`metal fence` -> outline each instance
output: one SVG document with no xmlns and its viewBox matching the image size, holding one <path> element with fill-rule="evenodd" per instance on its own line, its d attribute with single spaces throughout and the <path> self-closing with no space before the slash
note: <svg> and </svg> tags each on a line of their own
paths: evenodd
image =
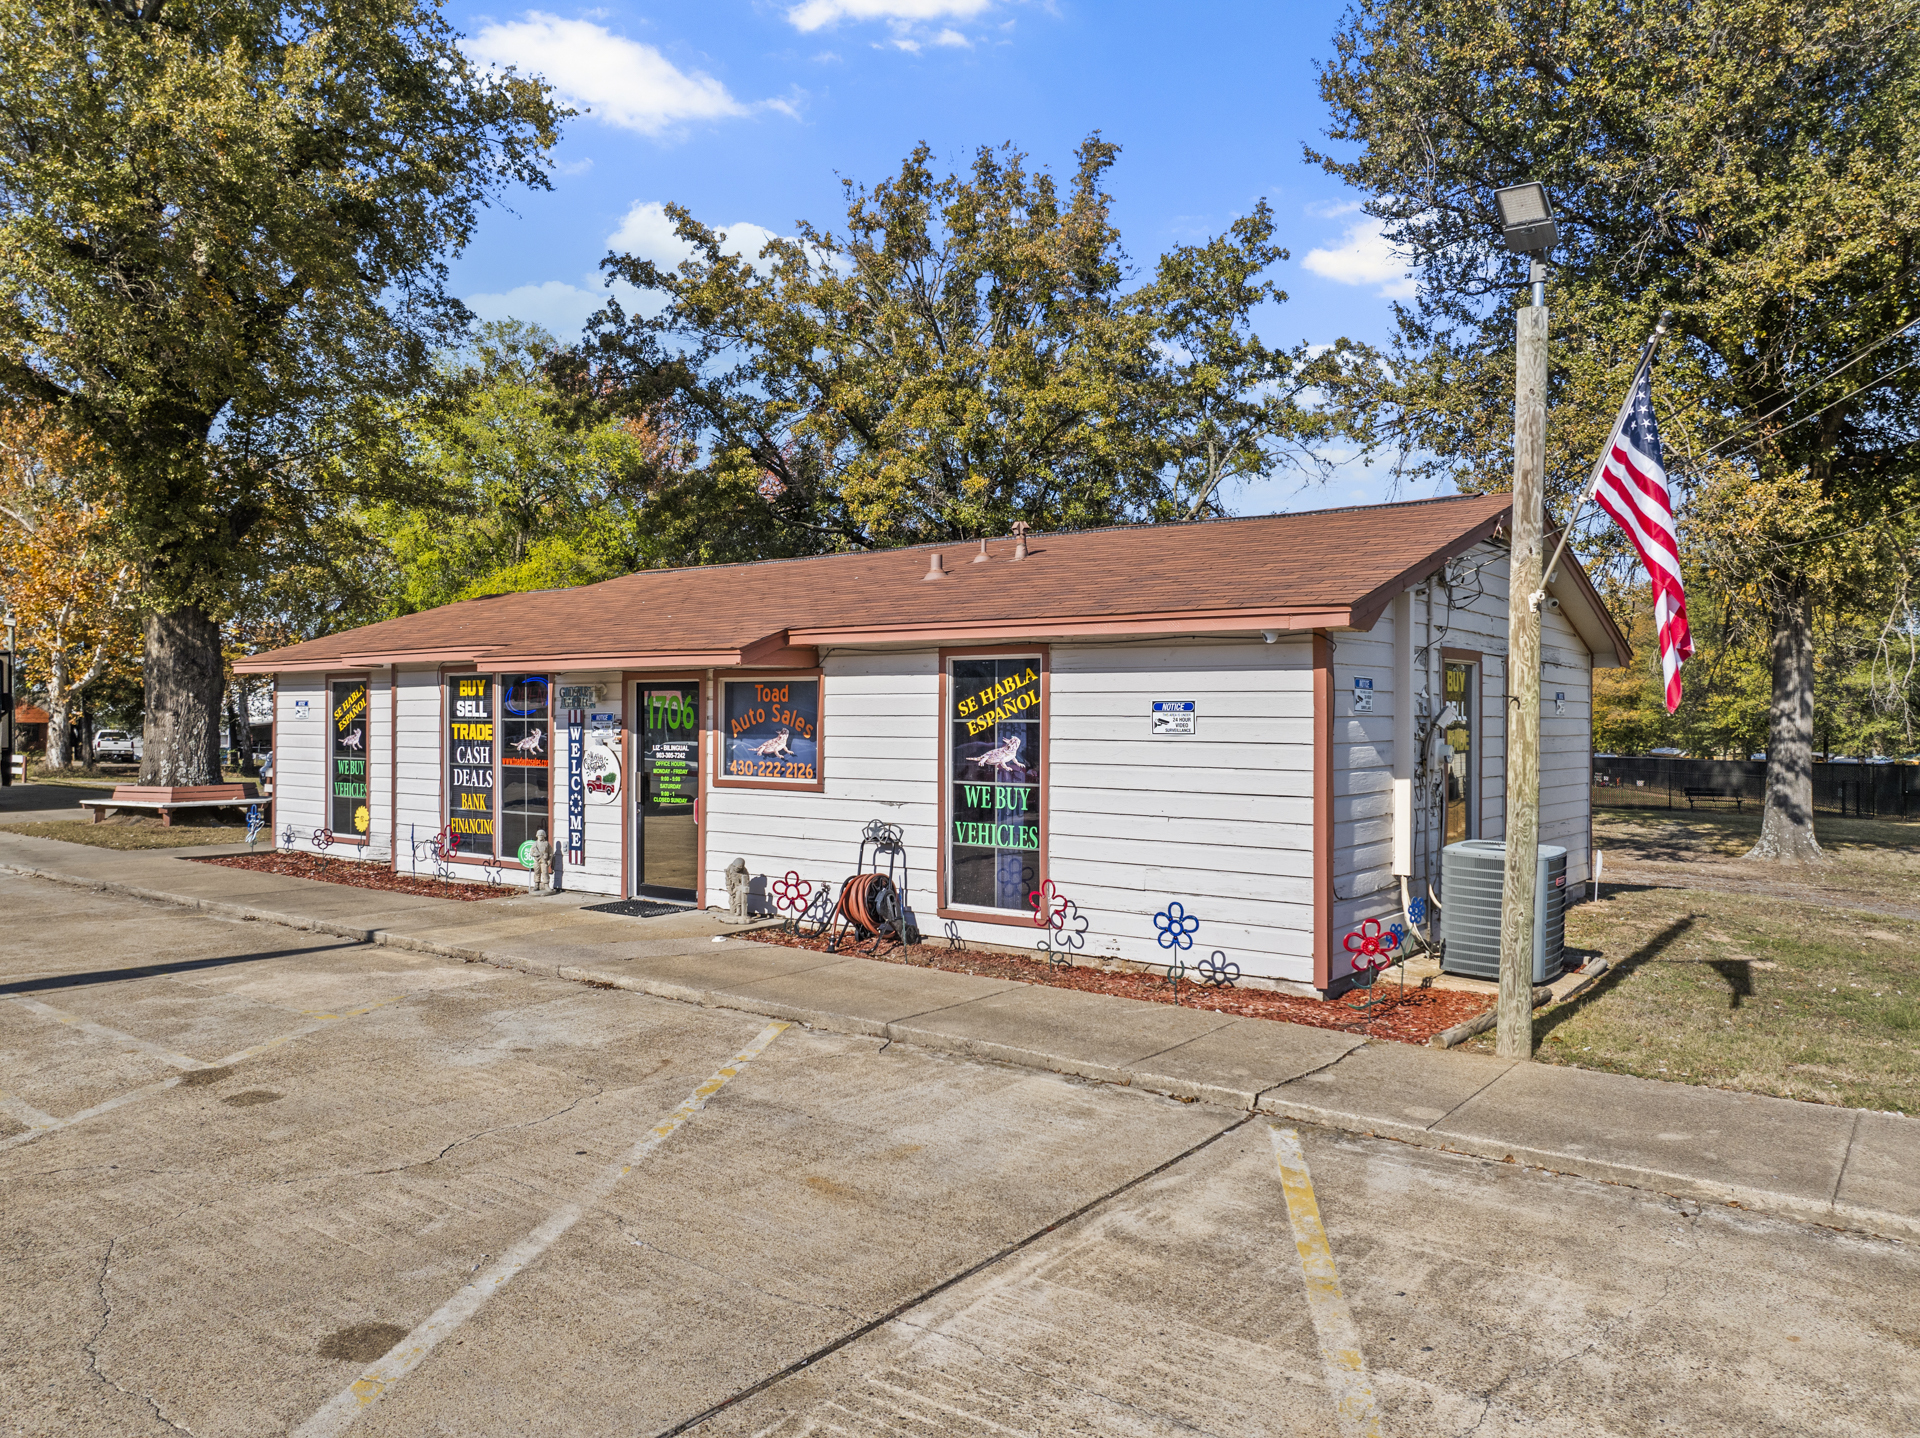
<svg viewBox="0 0 1920 1438">
<path fill-rule="evenodd" d="M 1764 798 L 1766 763 L 1659 757 L 1593 757 L 1593 801 L 1596 806 L 1683 809 L 1736 809 L 1758 813 Z M 1847 816 L 1890 818 L 1920 818 L 1920 764 L 1813 764 L 1813 803 L 1816 812 Z"/>
</svg>

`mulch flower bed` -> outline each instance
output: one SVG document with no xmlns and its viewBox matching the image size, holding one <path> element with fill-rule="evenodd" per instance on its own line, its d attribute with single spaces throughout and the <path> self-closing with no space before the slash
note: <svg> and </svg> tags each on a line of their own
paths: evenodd
<svg viewBox="0 0 1920 1438">
<path fill-rule="evenodd" d="M 885 947 L 869 956 L 866 944 L 847 943 L 841 953 L 939 970 L 1112 995 L 1248 1017 L 1308 1025 L 1420 1045 L 1441 1031 L 1475 1017 L 1492 1005 L 1489 996 L 1455 990 L 1400 988 L 1396 974 L 1389 970 L 1375 991 L 1370 1019 L 1364 991 L 1356 990 L 1329 1002 L 1267 990 L 1241 987 L 1209 987 L 1184 978 L 1176 988 L 1163 974 L 1083 966 L 1051 967 L 1044 960 L 933 944 Z M 761 929 L 745 936 L 762 943 L 827 952 L 826 936 Z"/>
<path fill-rule="evenodd" d="M 436 880 L 394 873 L 384 866 L 353 860 L 333 860 L 307 852 L 273 852 L 200 858 L 194 861 L 357 887 L 429 897 L 476 901 L 526 894 L 526 889 L 464 882 L 442 883 Z"/>
</svg>

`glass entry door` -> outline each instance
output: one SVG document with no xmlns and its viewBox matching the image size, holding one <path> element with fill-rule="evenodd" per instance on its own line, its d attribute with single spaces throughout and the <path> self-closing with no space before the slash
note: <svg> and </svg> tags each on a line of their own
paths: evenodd
<svg viewBox="0 0 1920 1438">
<path fill-rule="evenodd" d="M 699 708 L 699 682 L 642 682 L 636 686 L 637 773 L 633 787 L 636 806 L 636 891 L 647 896 L 691 902 L 696 899 L 698 882 Z"/>
</svg>

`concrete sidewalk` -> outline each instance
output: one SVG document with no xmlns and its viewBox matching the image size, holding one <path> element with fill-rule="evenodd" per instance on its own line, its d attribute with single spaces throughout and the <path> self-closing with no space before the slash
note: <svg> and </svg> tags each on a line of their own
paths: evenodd
<svg viewBox="0 0 1920 1438">
<path fill-rule="evenodd" d="M 710 913 L 637 920 L 585 911 L 599 897 L 573 895 L 474 902 L 403 895 L 184 861 L 196 854 L 231 850 L 112 851 L 0 832 L 0 870 L 585 983 L 605 985 L 1104 1081 L 1376 1136 L 1895 1237 L 1920 1238 L 1920 1119 L 1369 1040 L 1333 1031 L 755 943 L 732 936 Z"/>
</svg>

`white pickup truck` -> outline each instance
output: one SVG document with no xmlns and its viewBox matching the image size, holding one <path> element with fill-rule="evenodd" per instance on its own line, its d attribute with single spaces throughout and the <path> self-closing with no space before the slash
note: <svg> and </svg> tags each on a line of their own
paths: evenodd
<svg viewBox="0 0 1920 1438">
<path fill-rule="evenodd" d="M 134 762 L 143 756 L 143 744 L 139 737 L 120 730 L 102 730 L 96 732 L 93 739 L 93 752 L 96 761 L 119 762 Z"/>
</svg>

